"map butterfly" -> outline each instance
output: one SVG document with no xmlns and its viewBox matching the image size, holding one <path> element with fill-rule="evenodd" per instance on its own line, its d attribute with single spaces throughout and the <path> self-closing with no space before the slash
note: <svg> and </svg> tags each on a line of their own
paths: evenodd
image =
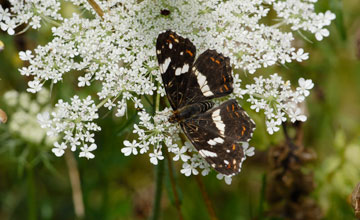
<svg viewBox="0 0 360 220">
<path fill-rule="evenodd" d="M 222 174 L 230 176 L 234 175 L 240 172 L 242 163 L 245 158 L 245 150 L 255 128 L 255 123 L 234 99 L 228 100 L 215 108 L 211 99 L 228 95 L 233 92 L 233 79 L 231 73 L 230 59 L 213 50 L 207 50 L 200 55 L 195 62 L 196 49 L 189 39 L 184 38 L 169 30 L 158 35 L 156 46 L 156 52 L 162 78 L 166 93 L 170 104 L 173 110 L 173 114 L 169 119 L 170 122 L 179 124 L 185 134 L 201 155 L 215 170 Z"/>
</svg>

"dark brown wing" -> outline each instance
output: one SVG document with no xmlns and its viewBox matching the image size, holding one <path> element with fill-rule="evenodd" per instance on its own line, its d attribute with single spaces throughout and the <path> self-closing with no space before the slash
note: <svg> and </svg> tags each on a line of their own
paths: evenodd
<svg viewBox="0 0 360 220">
<path fill-rule="evenodd" d="M 183 102 L 184 96 L 187 91 L 187 87 L 190 73 L 193 65 L 196 53 L 196 49 L 189 39 L 184 38 L 169 30 L 165 32 L 158 35 L 156 46 L 156 52 L 162 78 L 169 102 L 174 110 L 178 109 L 181 102 Z"/>
<path fill-rule="evenodd" d="M 207 112 L 198 115 L 182 123 L 181 126 L 185 134 L 199 152 L 214 169 L 225 175 L 234 175 L 240 172 L 242 162 L 245 158 L 243 144 L 247 145 L 251 138 L 256 124 L 238 104 L 235 100 L 230 100 Z"/>
<path fill-rule="evenodd" d="M 180 106 L 183 106 L 202 101 L 208 100 L 213 98 L 220 97 L 230 94 L 233 90 L 233 79 L 231 73 L 230 59 L 217 52 L 214 50 L 207 50 L 199 56 L 194 65 L 190 74 L 184 99 L 180 104 Z"/>
</svg>

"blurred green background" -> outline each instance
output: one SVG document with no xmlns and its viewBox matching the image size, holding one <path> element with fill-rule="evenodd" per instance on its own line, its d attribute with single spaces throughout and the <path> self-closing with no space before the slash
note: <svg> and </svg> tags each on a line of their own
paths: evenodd
<svg viewBox="0 0 360 220">
<path fill-rule="evenodd" d="M 303 125 L 287 126 L 289 137 L 295 137 L 295 142 L 300 148 L 294 154 L 310 158 L 295 161 L 296 168 L 286 160 L 282 161 L 280 157 L 285 154 L 283 148 L 285 140 L 283 129 L 271 137 L 267 134 L 262 114 L 249 113 L 256 122 L 257 128 L 251 143 L 256 149 L 255 156 L 247 159 L 240 174 L 234 178 L 230 186 L 217 179 L 215 172 L 202 179 L 206 192 L 218 219 L 355 219 L 354 210 L 351 205 L 351 194 L 360 178 L 360 0 L 330 0 L 318 2 L 316 6 L 318 11 L 330 10 L 338 16 L 330 28 L 330 36 L 317 43 L 312 36 L 307 36 L 312 42 L 307 41 L 297 34 L 296 46 L 304 48 L 310 55 L 309 60 L 301 63 L 292 63 L 286 66 L 277 66 L 259 71 L 255 75 L 277 72 L 285 79 L 289 80 L 296 85 L 297 79 L 301 77 L 312 79 L 315 85 L 305 107 L 308 112 L 308 119 Z M 0 53 L 0 106 L 8 115 L 8 123 L 0 125 L 0 219 L 81 219 L 81 204 L 84 205 L 84 219 L 147 219 L 152 212 L 156 182 L 156 168 L 149 163 L 148 155 L 125 157 L 121 152 L 123 140 L 128 137 L 131 129 L 125 120 L 115 118 L 102 109 L 98 122 L 103 130 L 95 137 L 99 147 L 93 160 L 79 159 L 77 155 L 70 154 L 66 157 L 56 158 L 51 151 L 44 134 L 36 131 L 36 110 L 46 108 L 60 98 L 67 100 L 75 93 L 81 96 L 95 93 L 95 91 L 78 89 L 76 79 L 80 73 L 67 74 L 64 83 L 56 84 L 52 89 L 51 96 L 44 94 L 38 96 L 25 94 L 28 78 L 21 76 L 17 69 L 25 65 L 18 57 L 18 51 L 28 49 L 32 50 L 38 45 L 43 45 L 51 39 L 51 33 L 48 26 L 44 25 L 39 31 L 28 30 L 25 34 L 10 37 L 1 31 L 0 39 L 5 46 Z M 196 178 L 180 175 L 178 164 L 174 164 L 177 188 L 181 202 L 181 210 L 185 219 L 210 219 L 210 214 Z M 175 206 L 169 175 L 169 170 L 165 162 L 162 197 L 160 205 L 160 219 L 176 219 L 178 215 Z M 81 187 L 82 200 L 73 199 L 73 192 L 79 192 L 77 187 Z M 80 183 L 71 182 L 70 177 L 78 172 L 80 177 Z M 129 110 L 129 119 L 136 121 L 136 110 Z M 303 186 L 297 186 L 293 181 L 305 181 Z M 47 100 L 38 105 L 34 102 L 42 98 Z M 79 210 L 75 213 L 74 202 Z M 4 93 L 15 89 L 15 93 Z M 291 175 L 290 180 L 282 178 Z"/>
</svg>

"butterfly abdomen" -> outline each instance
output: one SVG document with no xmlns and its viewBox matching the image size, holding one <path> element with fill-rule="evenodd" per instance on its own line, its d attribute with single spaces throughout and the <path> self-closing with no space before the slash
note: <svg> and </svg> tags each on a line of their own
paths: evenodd
<svg viewBox="0 0 360 220">
<path fill-rule="evenodd" d="M 210 109 L 214 106 L 214 103 L 210 101 L 203 101 L 205 102 L 200 102 L 188 105 L 185 106 L 179 109 L 174 111 L 172 116 L 169 118 L 169 122 L 173 123 L 177 122 L 181 122 L 192 117 L 192 116 L 197 115 L 201 113 L 203 113 Z"/>
</svg>

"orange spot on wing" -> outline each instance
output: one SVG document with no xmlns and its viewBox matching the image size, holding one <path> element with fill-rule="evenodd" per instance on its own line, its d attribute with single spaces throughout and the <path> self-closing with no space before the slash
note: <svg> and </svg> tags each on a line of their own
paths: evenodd
<svg viewBox="0 0 360 220">
<path fill-rule="evenodd" d="M 240 116 L 238 112 L 234 112 L 237 117 L 240 118 Z"/>
<path fill-rule="evenodd" d="M 230 111 L 230 109 L 228 105 L 226 108 L 229 113 Z"/>
<path fill-rule="evenodd" d="M 236 149 L 236 145 L 234 143 L 232 146 L 232 150 L 235 150 Z"/>
<path fill-rule="evenodd" d="M 190 50 L 186 50 L 186 54 L 187 53 L 191 56 L 193 56 L 193 54 Z"/>
<path fill-rule="evenodd" d="M 223 88 L 221 86 L 220 90 L 221 94 L 223 92 Z"/>
<path fill-rule="evenodd" d="M 209 58 L 214 62 L 215 62 L 215 59 L 212 57 Z"/>
<path fill-rule="evenodd" d="M 218 60 L 214 61 L 218 64 L 220 64 L 220 61 Z"/>
<path fill-rule="evenodd" d="M 225 90 L 228 91 L 229 89 L 226 84 L 224 84 Z"/>
<path fill-rule="evenodd" d="M 223 74 L 222 76 L 224 80 L 224 84 L 226 82 L 226 78 Z"/>
<path fill-rule="evenodd" d="M 174 35 L 170 34 L 169 36 L 173 39 L 174 39 L 174 40 L 177 44 L 179 41 Z"/>
<path fill-rule="evenodd" d="M 231 167 L 231 165 L 229 163 L 227 166 L 227 169 L 230 169 Z"/>
<path fill-rule="evenodd" d="M 235 108 L 234 104 L 232 104 L 232 105 L 232 109 L 234 112 Z"/>
<path fill-rule="evenodd" d="M 245 130 L 246 132 L 246 127 L 244 126 L 242 126 L 242 130 L 241 134 L 243 137 Z"/>
</svg>

